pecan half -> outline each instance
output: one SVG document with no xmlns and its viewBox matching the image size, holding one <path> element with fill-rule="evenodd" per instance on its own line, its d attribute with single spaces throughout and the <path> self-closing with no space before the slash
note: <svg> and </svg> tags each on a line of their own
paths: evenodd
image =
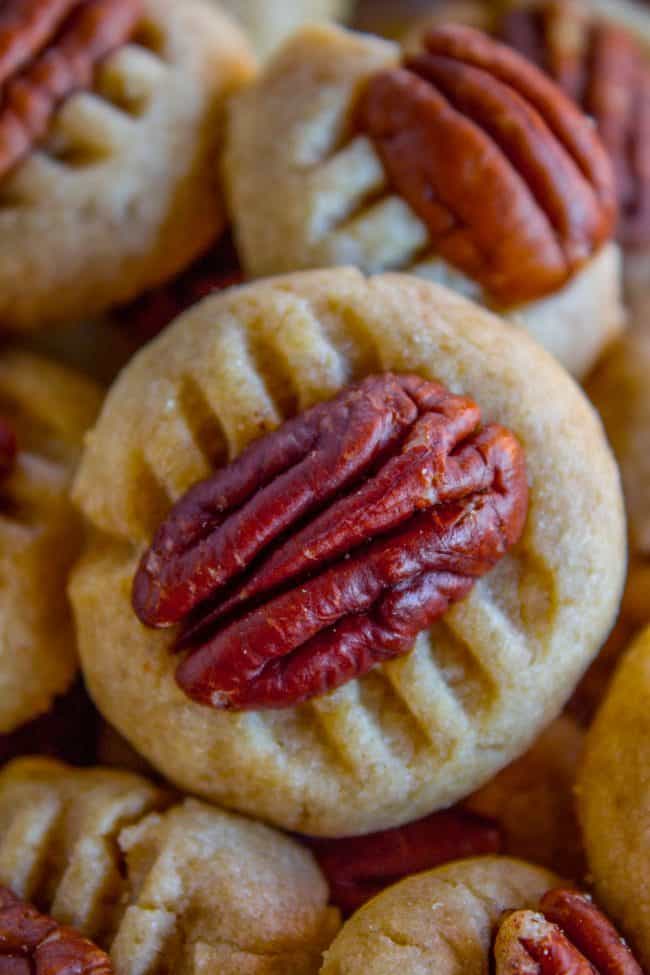
<svg viewBox="0 0 650 975">
<path fill-rule="evenodd" d="M 0 975 L 112 975 L 113 969 L 109 957 L 95 945 L 70 928 L 62 926 L 51 918 L 38 912 L 34 907 L 18 898 L 7 887 L 0 887 Z"/>
<path fill-rule="evenodd" d="M 210 250 L 174 279 L 150 291 L 117 310 L 117 318 L 143 343 L 153 338 L 185 310 L 209 295 L 243 282 L 243 275 L 232 237 L 228 233 Z"/>
<path fill-rule="evenodd" d="M 127 40 L 134 30 L 140 15 L 140 0 L 4 0 L 0 18 L 0 178 L 15 166 L 47 132 L 52 115 L 60 103 L 73 92 L 91 85 L 97 63 Z"/>
<path fill-rule="evenodd" d="M 14 466 L 17 454 L 17 441 L 15 433 L 12 426 L 6 418 L 0 416 L 0 479 L 5 477 L 10 473 Z"/>
<path fill-rule="evenodd" d="M 595 119 L 600 136 L 613 162 L 620 209 L 618 237 L 625 246 L 632 248 L 650 245 L 650 69 L 637 42 L 629 32 L 613 24 L 595 20 L 583 3 L 554 0 L 533 7 L 513 10 L 505 16 L 499 27 L 499 34 L 503 40 L 533 60 L 544 70 Z"/>
<path fill-rule="evenodd" d="M 180 647 L 192 650 L 177 668 L 178 684 L 196 701 L 218 708 L 286 707 L 327 692 L 367 672 L 374 665 L 411 650 L 417 633 L 439 618 L 453 602 L 467 595 L 477 578 L 490 570 L 522 533 L 528 506 L 524 452 L 512 433 L 494 424 L 481 428 L 478 405 L 418 376 L 383 375 L 369 378 L 305 412 L 252 445 L 228 467 L 191 489 L 171 512 L 142 561 L 133 584 L 133 606 L 142 623 L 157 627 L 186 623 Z"/>
<path fill-rule="evenodd" d="M 558 889 L 549 892 L 541 899 L 539 911 L 522 910 L 508 914 L 500 926 L 495 943 L 496 975 L 642 975 L 642 971 L 629 948 L 609 921 L 595 905 L 589 896 L 578 891 Z"/>
<path fill-rule="evenodd" d="M 373 140 L 391 183 L 429 229 L 431 247 L 447 261 L 478 281 L 491 296 L 505 304 L 536 298 L 558 289 L 612 234 L 616 208 L 611 166 L 590 122 L 555 85 L 518 54 L 472 28 L 454 25 L 432 29 L 425 37 L 425 53 L 408 58 L 402 67 L 382 72 L 370 79 L 356 108 L 355 125 Z"/>
<path fill-rule="evenodd" d="M 460 809 L 435 813 L 423 819 L 401 827 L 365 836 L 340 839 L 303 838 L 314 854 L 329 884 L 331 902 L 348 915 L 385 888 L 412 874 L 431 869 L 448 862 L 475 856 L 500 853 L 502 845 L 502 837 L 497 823 L 491 819 Z"/>
</svg>

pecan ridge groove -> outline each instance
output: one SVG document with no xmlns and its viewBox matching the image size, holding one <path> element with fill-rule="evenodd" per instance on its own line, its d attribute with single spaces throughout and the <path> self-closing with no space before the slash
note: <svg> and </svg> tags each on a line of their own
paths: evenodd
<svg viewBox="0 0 650 975">
<path fill-rule="evenodd" d="M 611 235 L 617 210 L 611 166 L 590 122 L 552 82 L 513 50 L 468 27 L 452 25 L 429 30 L 424 39 L 425 52 L 406 59 L 402 67 L 386 70 L 371 78 L 360 98 L 354 124 L 374 141 L 390 182 L 429 229 L 431 249 L 481 283 L 487 293 L 505 304 L 538 298 L 561 287 Z"/>
<path fill-rule="evenodd" d="M 19 899 L 7 887 L 0 887 L 0 975 L 114 975 L 110 958 L 95 945 L 70 928 L 59 925 L 55 920 L 39 912 L 31 905 Z"/>
<path fill-rule="evenodd" d="M 524 453 L 512 433 L 494 424 L 482 428 L 478 405 L 420 377 L 387 374 L 367 379 L 297 417 L 255 443 L 226 468 L 192 488 L 171 511 L 141 562 L 133 583 L 133 607 L 142 622 L 154 628 L 184 624 L 178 647 L 189 652 L 177 667 L 177 682 L 192 699 L 215 708 L 236 709 L 290 706 L 325 693 L 367 672 L 376 664 L 411 650 L 416 636 L 471 590 L 473 585 L 521 537 L 528 505 Z"/>
<path fill-rule="evenodd" d="M 0 178 L 8 173 L 47 133 L 52 116 L 61 102 L 76 91 L 91 86 L 96 65 L 130 37 L 140 17 L 140 0 L 10 0 L 6 0 L 0 15 L 0 94 L 2 98 L 0 109 Z"/>
</svg>

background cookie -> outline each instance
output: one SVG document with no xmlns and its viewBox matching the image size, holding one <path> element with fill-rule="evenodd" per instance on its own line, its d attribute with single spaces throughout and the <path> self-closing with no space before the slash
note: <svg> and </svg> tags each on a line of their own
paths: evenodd
<svg viewBox="0 0 650 975">
<path fill-rule="evenodd" d="M 101 402 L 100 390 L 87 379 L 59 365 L 10 349 L 0 351 L 0 413 L 14 430 L 18 451 L 14 462 L 0 483 L 0 733 L 6 733 L 48 709 L 55 696 L 63 692 L 73 680 L 78 664 L 70 612 L 65 593 L 68 571 L 81 545 L 80 523 L 69 502 L 68 492 L 72 475 L 81 451 L 83 435 L 95 418 Z"/>
<path fill-rule="evenodd" d="M 650 891 L 646 867 L 650 859 L 650 751 L 648 747 L 650 728 L 650 630 L 646 629 L 636 641 L 620 665 L 608 693 L 588 736 L 585 760 L 579 780 L 578 802 L 587 855 L 596 893 L 602 904 L 618 923 L 646 968 L 650 963 Z"/>
<path fill-rule="evenodd" d="M 260 55 L 266 55 L 288 35 L 304 23 L 333 18 L 343 18 L 349 11 L 352 5 L 351 0 L 272 0 L 223 0 L 223 6 L 241 22 Z"/>
<path fill-rule="evenodd" d="M 80 771 L 48 760 L 27 758 L 15 761 L 0 772 L 0 882 L 48 910 L 57 921 L 70 924 L 109 950 L 117 975 L 160 975 L 171 970 L 183 975 L 214 971 L 229 975 L 315 975 L 323 952 L 338 928 L 338 912 L 327 907 L 327 887 L 310 853 L 290 839 L 263 826 L 189 799 L 158 813 L 173 799 L 132 773 L 98 768 Z"/>
<path fill-rule="evenodd" d="M 557 877 L 543 869 L 503 857 L 484 857 L 455 863 L 407 879 L 389 889 L 359 910 L 344 926 L 325 957 L 321 975 L 388 975 L 398 971 L 406 975 L 478 975 L 488 970 L 494 929 L 506 911 L 535 905 L 544 893 L 557 884 Z"/>
<path fill-rule="evenodd" d="M 554 88 L 544 96 L 554 107 L 522 122 L 519 112 L 541 104 L 528 90 L 498 83 L 499 69 L 493 66 L 476 78 L 459 53 L 449 86 L 431 84 L 410 70 L 397 71 L 401 49 L 385 41 L 333 27 L 311 27 L 293 35 L 265 67 L 255 82 L 231 101 L 223 171 L 242 266 L 251 278 L 305 268 L 353 264 L 365 271 L 406 270 L 448 286 L 501 312 L 528 331 L 576 375 L 584 375 L 624 324 L 620 296 L 620 254 L 602 238 L 569 273 L 542 287 L 537 276 L 542 241 L 553 224 L 568 226 L 567 214 L 547 216 L 544 192 L 532 191 L 526 179 L 531 158 L 554 160 L 543 173 L 535 171 L 550 199 L 587 200 L 574 162 L 568 162 L 567 130 L 580 134 L 577 141 L 588 146 L 594 169 L 606 171 L 607 188 L 597 208 L 613 232 L 614 184 L 607 159 L 587 120 Z M 474 38 L 450 41 L 445 64 L 462 49 L 479 50 Z M 464 96 L 472 81 L 491 93 L 480 107 Z M 496 46 L 484 37 L 480 56 L 497 60 Z M 529 140 L 533 131 L 541 140 L 528 155 Z M 510 131 L 517 130 L 517 146 L 507 145 Z M 566 113 L 563 135 L 553 126 Z M 435 145 L 446 145 L 445 154 L 435 154 Z M 463 190 L 459 191 L 459 173 L 464 174 Z M 593 214 L 579 223 L 590 226 Z M 548 84 L 541 74 L 535 83 Z"/>
<path fill-rule="evenodd" d="M 337 835 L 371 831 L 411 820 L 465 797 L 528 747 L 541 727 L 555 717 L 612 623 L 624 574 L 624 533 L 618 477 L 593 411 L 563 370 L 523 335 L 452 293 L 415 278 L 391 275 L 367 279 L 352 269 L 297 274 L 231 291 L 198 305 L 135 358 L 113 388 L 89 445 L 75 488 L 76 499 L 98 533 L 75 571 L 71 589 L 85 674 L 94 699 L 105 716 L 155 766 L 183 788 L 305 833 Z M 174 682 L 173 632 L 151 632 L 137 621 L 130 602 L 132 580 L 140 556 L 173 500 L 264 432 L 307 406 L 330 397 L 351 379 L 389 369 L 422 374 L 475 398 L 487 419 L 510 426 L 526 448 L 532 502 L 524 539 L 474 591 L 417 641 L 415 652 L 302 707 L 242 714 L 219 712 L 192 703 Z"/>
<path fill-rule="evenodd" d="M 93 89 L 72 94 L 54 115 L 47 141 L 0 181 L 0 320 L 5 328 L 32 329 L 92 316 L 133 297 L 174 275 L 207 249 L 225 229 L 226 221 L 217 172 L 224 98 L 252 75 L 252 59 L 242 34 L 222 12 L 201 0 L 143 0 L 144 14 L 131 41 L 108 57 L 98 68 Z"/>
</svg>

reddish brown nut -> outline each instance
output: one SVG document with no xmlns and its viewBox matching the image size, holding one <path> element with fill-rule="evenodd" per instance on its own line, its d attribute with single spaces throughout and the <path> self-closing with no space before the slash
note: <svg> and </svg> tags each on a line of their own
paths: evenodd
<svg viewBox="0 0 650 975">
<path fill-rule="evenodd" d="M 544 70 L 595 119 L 600 136 L 613 162 L 620 209 L 618 237 L 625 246 L 633 248 L 650 245 L 650 71 L 639 45 L 629 32 L 612 24 L 596 21 L 582 2 L 547 1 L 532 7 L 515 10 L 506 15 L 498 30 L 502 39 L 528 57 Z"/>
<path fill-rule="evenodd" d="M 243 275 L 231 235 L 227 233 L 208 253 L 202 256 L 176 278 L 150 291 L 117 311 L 118 318 L 138 340 L 145 343 L 158 334 L 172 321 L 188 308 L 209 295 L 243 282 Z"/>
<path fill-rule="evenodd" d="M 91 85 L 97 63 L 127 40 L 134 30 L 140 15 L 140 0 L 78 0 L 74 3 L 57 0 L 4 0 L 0 21 L 0 79 L 2 98 L 0 109 L 0 177 L 6 174 L 47 132 L 52 115 L 60 103 L 73 92 Z"/>
<path fill-rule="evenodd" d="M 34 907 L 18 898 L 6 887 L 0 887 L 0 975 L 112 975 L 113 969 L 109 957 L 95 945 L 70 928 L 62 926 L 51 918 L 38 912 Z"/>
<path fill-rule="evenodd" d="M 403 67 L 382 72 L 371 79 L 360 98 L 355 125 L 374 141 L 391 183 L 429 229 L 432 250 L 476 280 L 498 301 L 508 304 L 539 297 L 560 287 L 612 234 L 616 210 L 611 166 L 591 124 L 553 82 L 513 51 L 471 28 L 454 25 L 434 29 L 425 36 L 425 53 L 407 59 Z"/>
<path fill-rule="evenodd" d="M 0 415 L 0 479 L 5 477 L 12 471 L 17 455 L 17 441 L 15 433 L 9 421 Z"/>
<path fill-rule="evenodd" d="M 496 975 L 644 975 L 628 947 L 610 922 L 594 904 L 589 896 L 578 891 L 558 889 L 549 892 L 541 899 L 539 911 L 522 910 L 508 914 L 500 926 L 495 943 Z"/>
<path fill-rule="evenodd" d="M 365 836 L 331 840 L 311 838 L 304 840 L 313 852 L 329 884 L 331 901 L 348 916 L 385 888 L 409 875 L 434 868 L 445 863 L 469 857 L 500 853 L 502 845 L 501 833 L 495 821 L 461 809 L 456 809 L 434 814 L 402 827 Z"/>
<path fill-rule="evenodd" d="M 191 489 L 172 511 L 143 558 L 133 584 L 133 606 L 142 623 L 157 627 L 185 623 L 180 648 L 191 650 L 176 670 L 178 683 L 195 701 L 218 708 L 286 707 L 327 692 L 367 672 L 375 664 L 412 650 L 415 636 L 471 590 L 475 580 L 490 569 L 521 536 L 528 506 L 524 452 L 512 433 L 494 424 L 481 429 L 478 405 L 418 376 L 383 375 L 369 378 L 305 412 L 252 445 L 228 467 Z"/>
</svg>

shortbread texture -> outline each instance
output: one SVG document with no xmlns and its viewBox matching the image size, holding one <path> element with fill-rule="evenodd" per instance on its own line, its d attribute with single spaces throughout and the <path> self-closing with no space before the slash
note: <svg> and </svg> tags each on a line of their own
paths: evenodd
<svg viewBox="0 0 650 975">
<path fill-rule="evenodd" d="M 543 894 L 557 885 L 557 877 L 543 869 L 524 862 L 503 857 L 483 857 L 453 863 L 429 872 L 410 877 L 385 891 L 360 909 L 344 926 L 325 957 L 321 975 L 436 975 L 484 975 L 489 969 L 494 931 L 506 910 L 536 907 Z"/>
<path fill-rule="evenodd" d="M 586 754 L 578 785 L 578 803 L 589 866 L 598 900 L 629 941 L 644 970 L 650 965 L 650 887 L 647 868 L 650 857 L 650 630 L 646 629 L 636 640 L 620 665 L 603 704 L 587 737 Z"/>
<path fill-rule="evenodd" d="M 131 42 L 107 58 L 98 69 L 93 90 L 76 93 L 65 101 L 53 119 L 48 139 L 38 147 L 0 183 L 0 320 L 6 329 L 38 329 L 54 323 L 68 323 L 98 314 L 172 277 L 205 251 L 224 230 L 227 221 L 217 171 L 223 136 L 223 113 L 226 96 L 252 76 L 253 59 L 242 33 L 224 13 L 204 0 L 143 0 L 143 19 Z"/>
<path fill-rule="evenodd" d="M 391 189 L 380 159 L 369 137 L 351 132 L 351 114 L 365 83 L 376 73 L 399 64 L 400 48 L 393 43 L 331 26 L 305 28 L 290 38 L 262 71 L 255 82 L 233 98 L 229 108 L 228 133 L 223 167 L 225 186 L 242 261 L 249 276 L 257 277 L 300 269 L 352 264 L 367 272 L 402 269 L 445 285 L 482 303 L 492 304 L 480 285 L 430 252 L 428 230 L 406 202 Z M 560 290 L 545 298 L 508 308 L 494 308 L 528 332 L 579 377 L 591 368 L 605 346 L 624 328 L 620 291 L 620 252 L 615 244 L 607 244 Z"/>
<path fill-rule="evenodd" d="M 450 291 L 408 275 L 366 277 L 352 268 L 294 274 L 232 290 L 196 306 L 135 357 L 115 384 L 89 441 L 73 492 L 94 536 L 72 578 L 71 591 L 85 676 L 98 707 L 139 752 L 181 788 L 296 831 L 337 836 L 396 826 L 463 799 L 521 753 L 561 710 L 575 683 L 603 642 L 616 612 L 625 571 L 625 531 L 618 474 L 594 411 L 568 375 L 527 336 Z M 175 683 L 174 631 L 150 631 L 137 620 L 129 600 L 138 560 L 173 502 L 266 431 L 355 380 L 384 371 L 416 373 L 476 400 L 486 421 L 509 426 L 525 447 L 530 488 L 530 510 L 523 539 L 471 593 L 417 640 L 413 652 L 300 707 L 238 714 L 221 712 L 191 702 Z"/>
<path fill-rule="evenodd" d="M 351 0 L 271 0 L 223 0 L 222 6 L 239 21 L 252 41 L 257 52 L 262 56 L 266 56 L 290 34 L 308 22 L 332 19 L 341 19 L 347 15 L 353 5 Z"/>
<path fill-rule="evenodd" d="M 46 910 L 61 923 L 72 925 L 110 952 L 116 975 L 201 975 L 208 972 L 224 975 L 316 975 L 323 952 L 339 928 L 339 912 L 327 906 L 328 889 L 310 853 L 292 840 L 264 826 L 192 800 L 177 801 L 136 774 L 101 768 L 78 770 L 47 759 L 25 758 L 16 760 L 0 772 L 0 881 Z"/>
<path fill-rule="evenodd" d="M 8 419 L 17 436 L 19 452 L 13 472 L 0 486 L 0 733 L 8 732 L 48 709 L 54 697 L 68 688 L 78 668 L 71 614 L 66 594 L 67 574 L 81 547 L 81 523 L 67 497 L 71 480 L 81 452 L 83 435 L 96 418 L 101 402 L 100 388 L 72 370 L 7 347 L 0 354 L 0 414 Z"/>
</svg>

